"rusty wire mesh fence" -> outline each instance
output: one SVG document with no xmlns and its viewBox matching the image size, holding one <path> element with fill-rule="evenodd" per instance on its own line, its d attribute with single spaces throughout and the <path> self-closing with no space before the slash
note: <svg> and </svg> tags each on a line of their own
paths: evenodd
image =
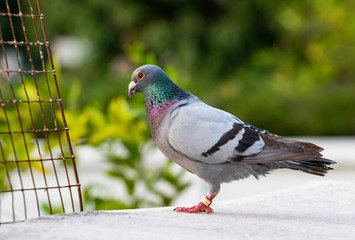
<svg viewBox="0 0 355 240">
<path fill-rule="evenodd" d="M 45 28 L 44 19 L 39 0 L 0 0 L 0 102 L 1 106 L 0 113 L 0 224 L 20 221 L 47 214 L 83 211 L 82 201 L 79 181 L 61 99 L 55 70 L 51 54 L 50 47 Z"/>
</svg>

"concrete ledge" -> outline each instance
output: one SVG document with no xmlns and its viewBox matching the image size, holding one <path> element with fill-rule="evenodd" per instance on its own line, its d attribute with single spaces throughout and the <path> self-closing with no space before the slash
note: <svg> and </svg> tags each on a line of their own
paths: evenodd
<svg viewBox="0 0 355 240">
<path fill-rule="evenodd" d="M 70 214 L 63 214 L 39 218 L 20 223 L 4 225 L 0 226 L 0 239 L 26 239 L 30 240 L 53 239 L 177 239 L 320 239 L 354 239 L 355 233 L 355 182 L 314 182 L 302 186 L 272 193 L 229 201 L 214 202 L 212 206 L 216 212 L 212 214 L 198 214 L 176 213 L 172 211 L 173 207 L 132 210 L 100 211 Z"/>
</svg>

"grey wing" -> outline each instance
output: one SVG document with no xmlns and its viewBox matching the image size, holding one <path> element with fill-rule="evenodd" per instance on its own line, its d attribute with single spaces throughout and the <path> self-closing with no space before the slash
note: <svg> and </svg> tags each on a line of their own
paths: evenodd
<svg viewBox="0 0 355 240">
<path fill-rule="evenodd" d="M 171 113 L 171 121 L 169 129 L 168 138 L 169 144 L 177 151 L 192 159 L 206 163 L 215 164 L 232 161 L 236 159 L 244 158 L 246 156 L 253 156 L 259 153 L 263 150 L 265 143 L 261 135 L 264 131 L 246 124 L 232 115 L 224 111 L 212 107 L 198 100 L 178 108 Z"/>
</svg>

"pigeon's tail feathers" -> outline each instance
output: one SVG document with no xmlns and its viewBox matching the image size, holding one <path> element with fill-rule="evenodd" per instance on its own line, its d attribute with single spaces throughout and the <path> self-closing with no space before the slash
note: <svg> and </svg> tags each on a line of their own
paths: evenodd
<svg viewBox="0 0 355 240">
<path fill-rule="evenodd" d="M 315 144 L 309 142 L 305 142 L 293 140 L 285 139 L 275 134 L 267 133 L 262 135 L 263 140 L 266 142 L 265 148 L 268 149 L 274 149 L 287 150 L 294 153 L 311 153 L 317 156 L 321 157 L 322 156 L 321 152 L 325 149 Z"/>
<path fill-rule="evenodd" d="M 288 140 L 281 137 L 277 135 L 267 133 L 265 134 L 260 134 L 265 143 L 264 149 L 260 153 L 240 159 L 240 161 L 244 162 L 253 163 L 264 163 L 282 161 L 286 161 L 290 162 L 321 158 L 323 154 L 319 153 L 324 149 L 312 143 L 295 141 L 296 140 Z M 239 161 L 236 158 L 235 161 Z"/>
<path fill-rule="evenodd" d="M 265 176 L 270 173 L 274 170 L 279 169 L 288 169 L 302 171 L 311 174 L 320 176 L 324 176 L 328 171 L 333 169 L 329 166 L 337 162 L 331 160 L 320 157 L 316 157 L 316 158 L 304 160 L 292 161 L 278 161 L 263 163 L 250 163 L 240 162 L 233 164 L 228 164 L 226 163 L 222 164 L 214 165 L 213 164 L 214 168 L 219 167 L 223 167 L 222 173 L 218 175 L 219 177 L 217 182 L 230 182 L 234 180 L 238 180 L 246 178 L 251 175 L 258 179 L 259 179 L 259 176 Z"/>
<path fill-rule="evenodd" d="M 336 163 L 336 162 L 332 160 L 320 157 L 316 157 L 316 158 L 306 160 L 302 160 L 294 161 L 289 163 L 289 168 L 291 169 L 298 170 L 311 174 L 321 176 L 325 176 L 325 175 L 329 170 L 333 170 L 333 168 L 329 166 Z"/>
<path fill-rule="evenodd" d="M 324 176 L 328 171 L 334 169 L 330 165 L 337 163 L 332 160 L 320 157 L 313 158 L 315 159 L 302 160 L 287 162 L 289 161 L 281 161 L 265 163 L 257 163 L 247 164 L 248 168 L 248 173 L 258 179 L 258 176 L 264 176 L 268 174 L 272 171 L 278 169 L 287 169 L 296 170 L 315 175 L 320 176 Z"/>
</svg>

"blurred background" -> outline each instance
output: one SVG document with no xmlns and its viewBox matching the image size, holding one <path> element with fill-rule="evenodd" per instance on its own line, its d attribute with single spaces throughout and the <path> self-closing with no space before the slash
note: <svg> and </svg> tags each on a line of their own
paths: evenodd
<svg viewBox="0 0 355 240">
<path fill-rule="evenodd" d="M 355 2 L 350 0 L 273 1 L 247 0 L 232 1 L 224 0 L 177 1 L 155 0 L 52 0 L 42 2 L 46 26 L 59 78 L 71 138 L 77 158 L 80 178 L 83 187 L 85 210 L 102 209 L 116 209 L 196 203 L 207 189 L 203 182 L 165 159 L 150 140 L 150 131 L 146 120 L 143 97 L 138 94 L 128 101 L 127 88 L 133 70 L 143 64 L 156 64 L 163 68 L 174 82 L 210 105 L 228 111 L 244 121 L 277 134 L 315 142 L 326 148 L 325 156 L 339 162 L 338 170 L 329 174 L 329 179 L 355 181 L 354 151 L 355 147 L 355 17 Z M 221 199 L 235 198 L 320 179 L 301 173 L 289 171 L 277 171 L 259 182 L 252 179 L 227 185 L 221 192 Z M 12 35 L 2 25 L 2 35 Z"/>
</svg>

